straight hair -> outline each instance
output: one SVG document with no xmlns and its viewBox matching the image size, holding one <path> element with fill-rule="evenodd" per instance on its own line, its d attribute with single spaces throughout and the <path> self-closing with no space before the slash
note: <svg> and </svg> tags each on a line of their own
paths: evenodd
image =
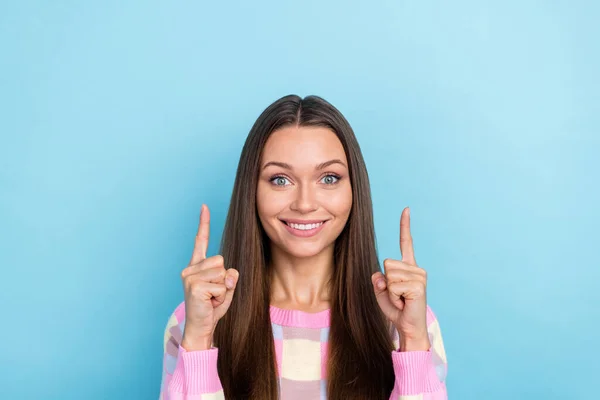
<svg viewBox="0 0 600 400">
<path fill-rule="evenodd" d="M 371 281 L 371 275 L 380 270 L 376 247 L 369 179 L 362 153 L 350 124 L 334 106 L 318 96 L 299 97 L 293 94 L 279 99 L 264 110 L 251 129 L 241 153 L 220 248 L 227 268 L 234 267 L 239 271 L 238 285 L 229 310 L 217 324 L 214 335 L 215 346 L 219 348 L 218 371 L 226 399 L 277 400 L 279 395 L 275 351 L 270 317 L 269 240 L 258 218 L 256 199 L 261 156 L 266 142 L 273 132 L 286 126 L 316 126 L 329 128 L 342 143 L 347 158 L 353 199 L 353 203 L 346 225 L 336 240 L 334 247 L 334 269 L 330 283 L 331 305 L 327 368 L 327 396 L 328 400 L 373 399 L 388 400 L 395 380 L 391 357 L 393 348 L 390 325 L 378 306 Z"/>
</svg>

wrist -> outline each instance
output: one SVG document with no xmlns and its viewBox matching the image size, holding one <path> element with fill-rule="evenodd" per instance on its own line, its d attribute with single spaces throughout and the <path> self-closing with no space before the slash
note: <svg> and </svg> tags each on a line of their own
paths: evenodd
<svg viewBox="0 0 600 400">
<path fill-rule="evenodd" d="M 403 352 L 412 351 L 429 351 L 431 347 L 430 340 L 427 338 L 423 339 L 418 339 L 420 340 L 412 339 L 401 339 L 399 345 L 399 351 Z"/>
<path fill-rule="evenodd" d="M 413 334 L 402 333 L 401 330 L 397 329 L 399 333 L 399 351 L 427 351 L 431 348 L 431 344 L 428 335 L 427 331 L 417 333 Z"/>
<path fill-rule="evenodd" d="M 181 345 L 186 351 L 196 351 L 207 350 L 212 348 L 212 336 L 196 335 L 184 332 L 182 340 Z"/>
</svg>

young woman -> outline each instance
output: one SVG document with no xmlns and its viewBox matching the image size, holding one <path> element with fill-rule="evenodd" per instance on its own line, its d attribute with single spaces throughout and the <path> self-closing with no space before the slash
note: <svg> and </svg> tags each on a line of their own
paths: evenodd
<svg viewBox="0 0 600 400">
<path fill-rule="evenodd" d="M 251 129 L 240 158 L 221 244 L 221 255 L 206 256 L 209 238 L 209 209 L 203 205 L 191 262 L 181 273 L 186 298 L 175 310 L 166 327 L 161 399 L 255 399 L 259 400 L 350 399 L 446 399 L 446 357 L 437 319 L 426 303 L 426 272 L 416 264 L 410 228 L 409 208 L 403 210 L 400 221 L 400 245 L 402 260 L 387 259 L 383 262 L 385 274 L 381 273 L 376 248 L 369 180 L 363 158 L 352 128 L 337 109 L 321 98 L 290 95 L 279 99 L 264 111 Z"/>
</svg>

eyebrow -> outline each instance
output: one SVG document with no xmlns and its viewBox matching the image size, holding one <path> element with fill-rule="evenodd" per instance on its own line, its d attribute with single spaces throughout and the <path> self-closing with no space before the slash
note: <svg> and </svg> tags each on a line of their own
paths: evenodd
<svg viewBox="0 0 600 400">
<path fill-rule="evenodd" d="M 340 164 L 345 167 L 347 168 L 347 167 L 341 160 L 337 159 L 333 159 L 322 163 L 316 166 L 316 170 L 320 170 L 325 168 L 333 164 Z M 283 162 L 271 161 L 272 162 L 268 162 L 263 166 L 263 170 L 269 166 L 278 166 L 285 169 L 292 170 L 293 170 L 292 166 L 288 164 Z"/>
</svg>

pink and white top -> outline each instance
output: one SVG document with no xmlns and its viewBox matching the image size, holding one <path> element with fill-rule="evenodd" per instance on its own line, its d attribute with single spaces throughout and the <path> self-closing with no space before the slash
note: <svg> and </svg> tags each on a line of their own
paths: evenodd
<svg viewBox="0 0 600 400">
<path fill-rule="evenodd" d="M 271 306 L 270 311 L 276 355 L 280 399 L 285 400 L 326 399 L 326 368 L 330 319 L 330 310 L 314 313 L 283 309 Z M 187 351 L 180 345 L 185 322 L 185 306 L 182 302 L 175 310 L 168 321 L 164 337 L 164 353 L 160 400 L 208 400 L 225 399 L 217 370 L 218 348 L 200 351 Z M 392 359 L 396 380 L 389 400 L 447 400 L 447 392 L 445 382 L 447 370 L 446 355 L 438 321 L 432 310 L 428 307 L 427 316 L 428 330 L 431 346 L 428 351 L 392 351 L 390 355 Z M 394 330 L 392 336 L 395 348 L 399 348 L 399 334 Z"/>
</svg>

